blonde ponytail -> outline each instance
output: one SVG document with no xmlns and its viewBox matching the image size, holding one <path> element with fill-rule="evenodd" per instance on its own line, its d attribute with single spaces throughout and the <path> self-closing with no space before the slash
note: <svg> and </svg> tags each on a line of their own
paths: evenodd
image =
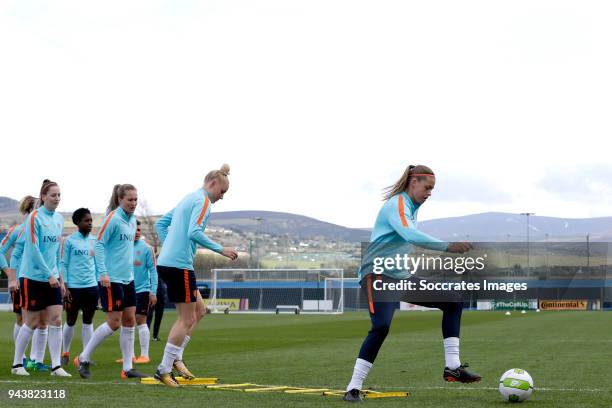
<svg viewBox="0 0 612 408">
<path fill-rule="evenodd" d="M 35 206 L 36 202 L 37 199 L 32 196 L 28 195 L 23 198 L 22 199 L 19 204 L 19 211 L 22 215 L 26 215 L 32 212 Z"/>
<path fill-rule="evenodd" d="M 230 173 L 230 166 L 227 164 L 223 164 L 219 170 L 214 170 L 209 172 L 206 176 L 204 182 L 207 183 L 211 181 L 216 179 L 220 180 L 222 179 L 227 181 L 228 177 Z"/>
<path fill-rule="evenodd" d="M 407 190 L 411 179 L 416 177 L 417 180 L 420 181 L 424 179 L 429 175 L 434 176 L 433 171 L 428 167 L 424 165 L 409 165 L 406 169 L 401 177 L 395 184 L 388 187 L 384 189 L 383 196 L 383 200 L 387 200 L 396 195 L 402 192 Z"/>
<path fill-rule="evenodd" d="M 136 189 L 133 185 L 129 184 L 116 184 L 113 188 L 112 194 L 107 209 L 106 213 L 107 215 L 114 210 L 119 207 L 119 201 L 126 195 L 127 191 L 132 191 L 130 190 L 136 191 Z"/>
</svg>

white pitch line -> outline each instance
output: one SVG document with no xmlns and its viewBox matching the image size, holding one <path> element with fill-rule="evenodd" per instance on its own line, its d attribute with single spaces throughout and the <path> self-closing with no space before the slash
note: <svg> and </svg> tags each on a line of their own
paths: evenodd
<svg viewBox="0 0 612 408">
<path fill-rule="evenodd" d="M 67 385 L 82 385 L 86 386 L 91 385 L 142 385 L 137 382 L 115 382 L 93 381 L 86 380 L 71 382 L 45 381 L 30 381 L 25 380 L 0 380 L 0 383 L 13 384 L 20 384 L 24 387 L 33 386 L 40 384 L 50 384 L 58 386 Z M 418 392 L 420 390 L 447 390 L 451 391 L 458 390 L 462 391 L 477 390 L 498 390 L 498 387 L 471 387 L 467 386 L 451 387 L 436 386 L 420 387 L 410 387 L 387 386 L 375 389 L 372 391 L 379 391 L 383 392 L 387 390 L 392 390 L 396 389 L 407 390 Z M 574 392 L 591 392 L 595 393 L 600 392 L 610 392 L 611 390 L 598 389 L 580 388 L 558 388 L 536 387 L 534 391 Z M 298 388 L 302 386 L 290 386 Z M 315 387 L 318 388 L 327 388 L 325 387 Z M 306 388 L 312 388 L 311 386 Z"/>
<path fill-rule="evenodd" d="M 29 386 L 34 386 L 40 384 L 50 384 L 58 386 L 69 385 L 123 385 L 140 385 L 140 383 L 134 382 L 114 382 L 92 381 L 87 380 L 79 381 L 62 382 L 54 381 L 30 381 L 29 382 L 27 378 L 23 380 L 0 380 L 0 383 L 15 384 L 20 384 L 23 386 L 22 388 Z"/>
<path fill-rule="evenodd" d="M 404 389 L 416 391 L 421 390 L 487 390 L 498 390 L 498 387 L 468 387 L 470 386 L 450 387 L 437 386 L 433 387 L 405 387 L 385 386 L 380 389 L 400 389 L 404 390 Z M 611 390 L 598 389 L 578 388 L 555 388 L 539 387 L 535 387 L 533 391 L 547 391 L 570 392 L 610 392 Z"/>
</svg>

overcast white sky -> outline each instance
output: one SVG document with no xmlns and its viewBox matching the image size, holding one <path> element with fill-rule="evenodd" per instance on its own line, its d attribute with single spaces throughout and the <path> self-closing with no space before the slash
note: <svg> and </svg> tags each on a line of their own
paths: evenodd
<svg viewBox="0 0 612 408">
<path fill-rule="evenodd" d="M 62 186 L 64 212 L 83 206 L 103 211 L 114 183 L 134 183 L 156 213 L 168 210 L 184 195 L 200 186 L 205 173 L 227 161 L 232 167 L 230 191 L 213 211 L 260 209 L 298 213 L 347 226 L 371 227 L 380 206 L 380 189 L 394 182 L 408 164 L 427 163 L 437 172 L 438 183 L 432 199 L 420 212 L 421 220 L 488 211 L 535 212 L 539 215 L 583 217 L 612 215 L 611 113 L 612 109 L 612 4 L 608 1 L 361 1 L 357 0 L 57 1 L 0 0 L 0 149 L 2 164 L 0 194 L 16 198 L 37 192 L 44 177 L 56 180 Z"/>
</svg>

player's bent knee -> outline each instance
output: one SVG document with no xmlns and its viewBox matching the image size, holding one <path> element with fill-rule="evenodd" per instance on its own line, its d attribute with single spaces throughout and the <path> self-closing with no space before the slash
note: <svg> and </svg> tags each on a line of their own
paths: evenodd
<svg viewBox="0 0 612 408">
<path fill-rule="evenodd" d="M 78 313 L 70 313 L 66 315 L 66 324 L 69 326 L 74 326 L 76 323 L 78 317 Z"/>
<path fill-rule="evenodd" d="M 83 310 L 82 316 L 82 320 L 84 324 L 92 324 L 94 315 L 95 315 L 95 308 L 91 308 L 93 309 L 87 309 Z M 75 320 L 76 322 L 76 318 L 75 316 Z"/>
<path fill-rule="evenodd" d="M 379 337 L 383 337 L 383 338 L 387 336 L 390 330 L 390 325 L 384 324 L 379 325 L 373 326 L 370 332 L 372 334 Z"/>
<path fill-rule="evenodd" d="M 197 321 L 196 318 L 195 314 L 191 314 L 190 316 L 187 316 L 182 319 L 181 320 L 181 321 L 183 325 L 187 330 L 193 327 Z"/>
<path fill-rule="evenodd" d="M 463 308 L 463 302 L 459 301 L 455 302 L 449 302 L 444 304 L 444 308 L 443 311 L 456 312 L 454 313 L 461 312 Z"/>
<path fill-rule="evenodd" d="M 107 322 L 107 323 L 112 330 L 115 331 L 120 328 L 121 324 L 121 321 L 119 320 L 114 320 Z"/>
</svg>

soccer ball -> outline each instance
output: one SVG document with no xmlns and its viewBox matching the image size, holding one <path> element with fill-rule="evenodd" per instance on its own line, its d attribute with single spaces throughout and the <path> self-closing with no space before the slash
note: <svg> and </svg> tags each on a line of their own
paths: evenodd
<svg viewBox="0 0 612 408">
<path fill-rule="evenodd" d="M 502 375 L 499 381 L 499 390 L 504 400 L 511 402 L 521 402 L 529 398 L 533 391 L 533 380 L 529 373 L 522 369 L 515 368 L 507 371 Z"/>
</svg>

